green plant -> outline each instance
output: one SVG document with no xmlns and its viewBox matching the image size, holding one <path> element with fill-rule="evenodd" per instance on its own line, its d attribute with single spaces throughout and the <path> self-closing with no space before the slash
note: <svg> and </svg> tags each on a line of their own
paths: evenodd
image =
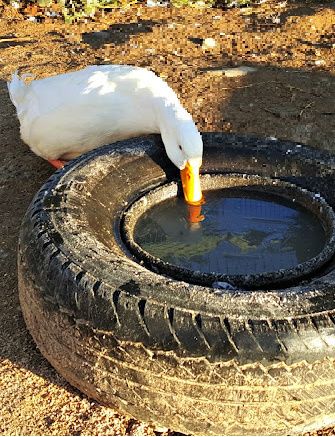
<svg viewBox="0 0 335 437">
<path fill-rule="evenodd" d="M 50 8 L 53 2 L 59 5 L 64 18 L 65 22 L 70 23 L 84 17 L 93 17 L 97 10 L 109 8 L 121 8 L 125 9 L 129 7 L 137 2 L 137 0 L 37 0 L 38 5 L 43 8 Z"/>
<path fill-rule="evenodd" d="M 71 23 L 72 22 L 85 17 L 92 17 L 99 10 L 110 8 L 120 8 L 127 9 L 139 0 L 35 0 L 31 0 L 30 3 L 37 3 L 42 8 L 51 8 L 53 3 L 58 5 L 64 18 L 65 22 Z M 226 7 L 241 6 L 252 4 L 259 2 L 261 0 L 169 0 L 174 7 L 183 7 L 208 8 L 217 5 L 218 2 Z M 26 2 L 26 0 L 22 0 L 22 4 Z M 146 0 L 140 0 L 145 3 Z"/>
<path fill-rule="evenodd" d="M 175 7 L 186 7 L 186 6 L 198 8 L 202 8 L 211 7 L 214 5 L 215 1 L 216 0 L 171 0 L 172 5 Z"/>
<path fill-rule="evenodd" d="M 172 5 L 176 7 L 181 7 L 186 6 L 202 8 L 210 7 L 214 6 L 217 2 L 217 0 L 171 0 Z M 220 4 L 221 4 L 228 7 L 238 6 L 242 6 L 247 5 L 251 3 L 255 3 L 255 0 L 220 0 Z"/>
<path fill-rule="evenodd" d="M 38 0 L 38 5 L 43 8 L 47 8 L 51 6 L 52 2 L 52 0 Z"/>
</svg>

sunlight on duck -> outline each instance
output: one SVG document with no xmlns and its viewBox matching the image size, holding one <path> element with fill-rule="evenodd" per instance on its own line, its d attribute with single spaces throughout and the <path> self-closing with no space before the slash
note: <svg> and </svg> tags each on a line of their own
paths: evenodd
<svg viewBox="0 0 335 437">
<path fill-rule="evenodd" d="M 47 160 L 58 169 L 66 162 L 88 151 L 113 142 L 147 134 L 160 133 L 168 156 L 173 163 L 182 171 L 183 184 L 186 202 L 192 204 L 200 202 L 202 197 L 200 185 L 199 170 L 202 161 L 203 145 L 201 136 L 191 116 L 181 104 L 176 94 L 165 81 L 147 69 L 125 65 L 93 65 L 81 70 L 54 76 L 26 83 L 26 74 L 20 78 L 16 71 L 8 85 L 10 97 L 17 110 L 20 126 L 21 138 L 35 154 Z"/>
</svg>

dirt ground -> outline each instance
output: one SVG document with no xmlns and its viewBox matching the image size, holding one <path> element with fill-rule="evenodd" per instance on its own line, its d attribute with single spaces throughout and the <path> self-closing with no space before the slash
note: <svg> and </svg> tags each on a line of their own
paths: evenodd
<svg viewBox="0 0 335 437">
<path fill-rule="evenodd" d="M 66 25 L 59 21 L 33 22 L 23 18 L 17 11 L 2 4 L 0 0 L 0 160 L 0 266 L 1 288 L 0 313 L 0 434 L 8 435 L 159 435 L 168 433 L 124 416 L 89 399 L 71 387 L 53 369 L 38 351 L 25 327 L 18 299 L 16 267 L 16 248 L 21 219 L 34 194 L 53 171 L 48 164 L 32 154 L 20 138 L 18 121 L 7 93 L 6 82 L 15 69 L 36 74 L 38 78 L 77 69 L 90 64 L 112 63 L 133 64 L 150 68 L 167 80 L 203 131 L 222 130 L 288 139 L 335 151 L 335 3 L 294 3 L 287 5 L 280 1 L 272 10 L 267 3 L 255 8 L 234 9 L 227 11 L 219 9 L 202 10 L 135 7 L 125 12 L 119 11 L 108 13 L 89 23 Z M 246 65 L 256 70 L 240 77 L 227 77 L 219 68 Z M 207 50 L 202 46 L 203 38 L 215 38 L 216 46 Z M 334 436 L 334 428 L 319 432 Z"/>
</svg>

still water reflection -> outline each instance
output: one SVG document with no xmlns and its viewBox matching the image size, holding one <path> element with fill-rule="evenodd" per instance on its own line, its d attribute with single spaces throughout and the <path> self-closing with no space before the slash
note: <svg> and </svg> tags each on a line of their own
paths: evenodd
<svg viewBox="0 0 335 437">
<path fill-rule="evenodd" d="M 312 213 L 293 202 L 277 197 L 272 197 L 258 193 L 236 191 L 232 189 L 210 191 L 205 194 L 206 202 L 202 207 L 202 213 L 206 218 L 200 223 L 190 223 L 188 219 L 190 214 L 187 206 L 181 198 L 174 198 L 164 201 L 147 211 L 140 219 L 135 228 L 135 240 L 144 250 L 163 260 L 182 267 L 203 272 L 214 272 L 224 274 L 244 274 L 270 272 L 283 268 L 290 268 L 315 256 L 323 249 L 326 238 L 322 225 Z"/>
</svg>

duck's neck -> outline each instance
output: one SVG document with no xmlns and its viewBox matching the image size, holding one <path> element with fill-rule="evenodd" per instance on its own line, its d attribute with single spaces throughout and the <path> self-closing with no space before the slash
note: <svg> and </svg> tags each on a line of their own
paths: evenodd
<svg viewBox="0 0 335 437">
<path fill-rule="evenodd" d="M 156 114 L 158 127 L 161 132 L 165 130 L 175 130 L 185 121 L 193 120 L 191 116 L 180 103 L 178 99 L 172 102 L 163 98 L 157 103 L 156 108 L 157 113 Z"/>
</svg>

